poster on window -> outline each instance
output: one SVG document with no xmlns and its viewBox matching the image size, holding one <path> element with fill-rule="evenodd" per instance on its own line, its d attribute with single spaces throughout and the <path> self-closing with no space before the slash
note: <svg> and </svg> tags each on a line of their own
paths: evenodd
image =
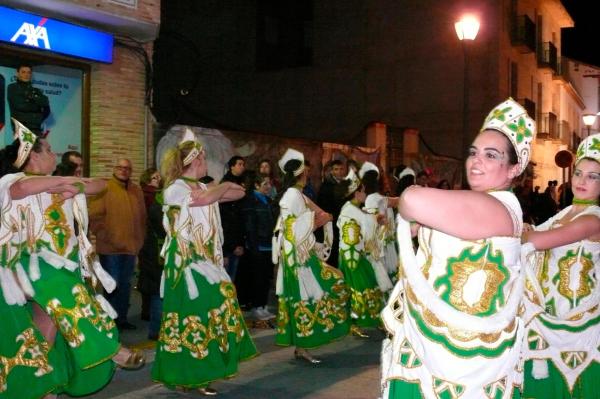
<svg viewBox="0 0 600 399">
<path fill-rule="evenodd" d="M 31 82 L 33 87 L 38 89 L 48 98 L 50 111 L 48 115 L 43 121 L 41 127 L 43 132 L 48 134 L 48 139 L 54 152 L 59 156 L 63 153 L 72 150 L 82 152 L 82 90 L 83 74 L 82 70 L 54 65 L 34 65 Z M 2 147 L 13 142 L 13 132 L 10 120 L 11 114 L 7 96 L 8 86 L 16 81 L 17 70 L 11 66 L 0 65 L 0 134 L 2 138 Z"/>
</svg>

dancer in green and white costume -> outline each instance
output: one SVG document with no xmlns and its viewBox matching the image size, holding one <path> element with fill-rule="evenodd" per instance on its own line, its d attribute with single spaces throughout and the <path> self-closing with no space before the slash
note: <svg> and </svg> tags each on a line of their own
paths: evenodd
<svg viewBox="0 0 600 399">
<path fill-rule="evenodd" d="M 393 209 L 397 206 L 398 201 L 398 197 L 388 197 L 383 195 L 378 192 L 379 180 L 379 169 L 373 163 L 365 162 L 361 167 L 358 173 L 360 179 L 365 187 L 366 197 L 363 210 L 372 215 L 378 221 L 375 242 L 379 247 L 378 251 L 380 259 L 388 274 L 392 282 L 397 281 L 399 263 L 396 239 L 396 230 L 395 217 Z"/>
<path fill-rule="evenodd" d="M 376 215 L 368 214 L 360 209 L 366 197 L 363 186 L 352 168 L 342 183 L 347 188 L 346 197 L 351 198 L 342 207 L 337 223 L 340 232 L 338 266 L 344 274 L 344 279 L 351 292 L 351 315 L 353 324 L 352 333 L 359 336 L 367 337 L 367 335 L 355 327 L 376 327 L 381 325 L 380 313 L 383 308 L 388 293 L 393 287 L 382 262 L 382 246 L 377 233 L 379 226 Z"/>
<path fill-rule="evenodd" d="M 52 365 L 57 371 L 67 367 L 67 375 L 62 386 L 54 388 L 53 393 L 66 393 L 77 396 L 93 393 L 108 383 L 112 377 L 117 362 L 124 367 L 133 368 L 143 365 L 144 359 L 142 353 L 130 351 L 120 346 L 117 330 L 113 321 L 114 311 L 102 296 L 94 294 L 83 279 L 88 278 L 94 283 L 99 280 L 110 291 L 115 283 L 99 264 L 87 236 L 87 208 L 84 193 L 97 193 L 104 187 L 104 182 L 97 180 L 45 176 L 53 171 L 56 164 L 55 156 L 46 140 L 35 136 L 16 120 L 16 134 L 20 141 L 17 151 L 14 144 L 4 150 L 17 170 L 22 168 L 23 172 L 6 174 L 0 180 L 0 195 L 3 199 L 2 208 L 3 231 L 13 232 L 3 247 L 3 265 L 0 281 L 7 305 L 22 305 L 28 309 L 46 342 L 40 344 L 40 352 L 29 350 L 30 354 L 43 353 L 50 349 L 59 356 Z M 6 336 L 2 334 L 3 339 L 29 342 L 29 336 Z M 37 375 L 43 375 L 49 371 L 40 369 Z M 27 381 L 17 381 L 25 388 Z M 75 231 L 75 221 L 80 228 Z M 11 366 L 3 370 L 10 372 Z"/>
<path fill-rule="evenodd" d="M 578 148 L 571 184 L 574 196 L 573 204 L 545 222 L 524 234 L 524 241 L 531 243 L 540 252 L 534 252 L 530 244 L 523 247 L 530 261 L 528 265 L 529 278 L 526 287 L 527 344 L 524 349 L 525 363 L 524 398 L 591 398 L 600 396 L 600 285 L 598 281 L 600 274 L 600 208 L 597 203 L 600 193 L 600 133 L 585 139 Z"/>
<path fill-rule="evenodd" d="M 283 188 L 280 202 L 280 215 L 277 222 L 275 241 L 273 247 L 273 262 L 278 265 L 276 284 L 276 292 L 279 298 L 276 344 L 287 346 L 296 346 L 295 356 L 317 365 L 320 361 L 308 353 L 307 349 L 321 346 L 346 335 L 350 325 L 348 304 L 349 294 L 340 271 L 328 265 L 324 261 L 330 254 L 333 234 L 330 215 L 322 210 L 301 193 L 306 180 L 303 154 L 293 149 L 288 149 L 278 164 L 284 174 Z M 313 230 L 325 224 L 325 244 L 316 243 Z"/>
<path fill-rule="evenodd" d="M 163 299 L 162 319 L 152 376 L 153 380 L 160 382 L 171 388 L 193 388 L 205 395 L 217 395 L 216 391 L 208 386 L 210 382 L 237 375 L 239 361 L 257 356 L 257 351 L 247 330 L 238 302 L 235 288 L 223 266 L 222 244 L 223 240 L 218 201 L 238 200 L 244 196 L 244 188 L 228 181 L 209 189 L 197 180 L 206 175 L 207 165 L 202 145 L 196 141 L 193 132 L 186 128 L 180 144 L 166 153 L 163 158 L 161 168 L 166 187 L 163 193 L 163 224 L 167 234 L 162 252 L 165 262 L 161 287 Z"/>
<path fill-rule="evenodd" d="M 384 398 L 404 399 L 419 398 L 503 399 L 518 397 L 523 374 L 519 362 L 525 325 L 517 314 L 522 298 L 524 279 L 520 261 L 522 212 L 517 199 L 510 189 L 513 178 L 522 173 L 528 163 L 531 143 L 535 133 L 535 123 L 515 100 L 509 99 L 498 106 L 490 113 L 470 148 L 466 163 L 466 174 L 471 190 L 445 190 L 413 186 L 403 192 L 399 205 L 398 236 L 402 268 L 401 275 L 382 314 L 385 326 L 392 337 L 384 341 L 382 357 L 382 391 Z M 418 254 L 412 250 L 410 227 L 406 219 L 420 223 Z"/>
</svg>

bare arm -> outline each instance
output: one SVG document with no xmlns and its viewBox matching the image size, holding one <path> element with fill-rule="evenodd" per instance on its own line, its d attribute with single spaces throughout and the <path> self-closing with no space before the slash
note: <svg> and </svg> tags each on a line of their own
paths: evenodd
<svg viewBox="0 0 600 399">
<path fill-rule="evenodd" d="M 231 187 L 225 192 L 219 201 L 222 202 L 226 202 L 239 200 L 245 196 L 245 190 L 243 186 L 233 183 L 231 183 Z"/>
<path fill-rule="evenodd" d="M 10 195 L 13 200 L 16 200 L 24 198 L 30 195 L 38 194 L 44 192 L 54 192 L 73 191 L 64 186 L 69 185 L 69 179 L 64 177 L 56 176 L 29 176 L 20 179 L 11 185 L 10 190 Z"/>
<path fill-rule="evenodd" d="M 205 206 L 217 201 L 224 201 L 225 197 L 229 201 L 240 199 L 244 196 L 244 191 L 242 187 L 234 183 L 229 182 L 225 182 L 204 190 L 192 190 L 190 206 Z M 225 196 L 229 193 L 231 198 Z"/>
<path fill-rule="evenodd" d="M 545 250 L 577 242 L 591 237 L 600 235 L 600 218 L 590 215 L 584 215 L 558 228 L 542 231 L 531 231 L 523 234 L 523 242 L 531 242 L 537 250 Z"/>
<path fill-rule="evenodd" d="M 106 187 L 107 184 L 105 179 L 91 178 L 85 178 L 81 180 L 85 187 L 84 193 L 87 195 L 94 195 L 98 194 L 103 191 Z"/>
<path fill-rule="evenodd" d="M 512 219 L 508 211 L 500 201 L 487 193 L 463 190 L 445 190 L 415 186 L 411 186 L 402 193 L 398 209 L 404 219 L 418 222 L 420 224 L 465 240 L 473 240 L 496 236 L 512 236 L 514 232 Z"/>
</svg>

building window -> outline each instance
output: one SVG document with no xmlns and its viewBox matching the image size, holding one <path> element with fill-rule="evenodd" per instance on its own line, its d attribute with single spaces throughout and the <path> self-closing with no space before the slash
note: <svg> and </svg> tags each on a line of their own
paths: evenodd
<svg viewBox="0 0 600 399">
<path fill-rule="evenodd" d="M 313 0 L 258 0 L 257 5 L 257 29 L 256 62 L 258 70 L 275 70 L 312 65 L 313 50 L 312 39 L 313 13 Z"/>
</svg>

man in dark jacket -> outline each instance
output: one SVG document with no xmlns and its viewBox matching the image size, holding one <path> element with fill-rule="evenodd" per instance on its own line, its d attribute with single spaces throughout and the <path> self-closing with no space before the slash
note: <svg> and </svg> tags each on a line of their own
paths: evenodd
<svg viewBox="0 0 600 399">
<path fill-rule="evenodd" d="M 317 205 L 326 212 L 330 213 L 333 218 L 333 229 L 334 237 L 332 245 L 331 254 L 328 260 L 328 264 L 337 268 L 338 264 L 339 233 L 336 222 L 342 208 L 345 202 L 345 186 L 341 183 L 344 179 L 346 175 L 346 171 L 343 162 L 339 160 L 333 160 L 331 163 L 331 172 L 325 178 L 320 189 L 317 200 Z"/>
<path fill-rule="evenodd" d="M 242 210 L 244 199 L 227 202 L 219 204 L 224 238 L 223 253 L 226 271 L 234 282 L 237 273 L 237 269 L 240 257 L 244 254 L 244 227 Z M 233 156 L 227 163 L 228 170 L 220 182 L 230 181 L 242 185 L 244 184 L 245 161 L 241 156 Z"/>
<path fill-rule="evenodd" d="M 17 81 L 9 85 L 7 89 L 7 96 L 11 117 L 17 120 L 37 135 L 42 135 L 42 123 L 47 118 L 50 113 L 50 109 L 48 97 L 39 89 L 32 86 L 31 80 L 32 76 L 32 68 L 28 65 L 22 64 L 17 67 Z"/>
</svg>

